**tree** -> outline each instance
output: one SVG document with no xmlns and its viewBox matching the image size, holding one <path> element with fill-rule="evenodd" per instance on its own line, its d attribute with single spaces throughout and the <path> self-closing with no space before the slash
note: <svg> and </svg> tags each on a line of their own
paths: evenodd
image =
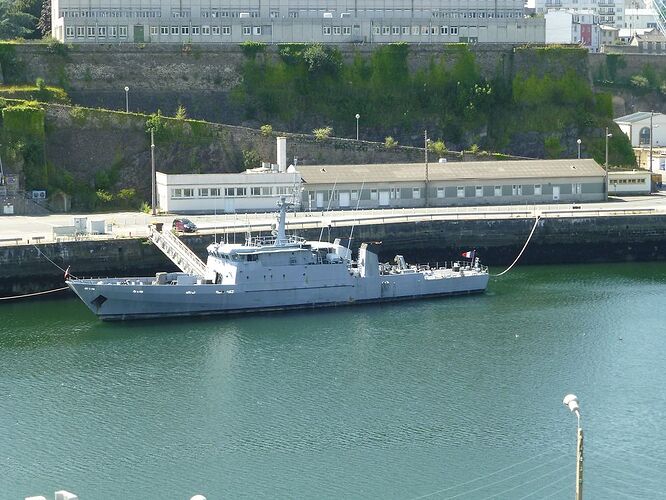
<svg viewBox="0 0 666 500">
<path fill-rule="evenodd" d="M 29 13 L 22 11 L 19 2 L 12 0 L 0 0 L 0 39 L 6 40 L 21 37 L 28 37 L 33 33 L 36 21 L 36 17 Z"/>
</svg>

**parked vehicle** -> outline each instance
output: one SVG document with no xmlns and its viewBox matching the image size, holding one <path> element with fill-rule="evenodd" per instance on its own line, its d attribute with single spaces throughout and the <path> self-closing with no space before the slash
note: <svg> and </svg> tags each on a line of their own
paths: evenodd
<svg viewBox="0 0 666 500">
<path fill-rule="evenodd" d="M 183 218 L 179 218 L 173 220 L 172 227 L 173 229 L 179 232 L 197 232 L 197 226 L 193 222 L 188 219 Z"/>
</svg>

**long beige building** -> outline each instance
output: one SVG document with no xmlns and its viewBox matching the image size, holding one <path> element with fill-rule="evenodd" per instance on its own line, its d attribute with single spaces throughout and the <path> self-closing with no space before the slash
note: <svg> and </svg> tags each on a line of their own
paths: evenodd
<svg viewBox="0 0 666 500">
<path fill-rule="evenodd" d="M 415 43 L 541 43 L 545 41 L 544 19 L 525 18 L 523 0 L 481 0 L 477 2 L 454 0 L 202 0 L 52 0 L 52 33 L 55 39 L 68 43 L 239 43 L 249 41 L 271 43 L 294 42 L 350 43 L 384 43 L 401 41 Z"/>
<path fill-rule="evenodd" d="M 575 160 L 524 160 L 518 161 L 350 165 L 321 165 L 289 167 L 285 171 L 265 170 L 260 169 L 239 174 L 157 174 L 159 210 L 177 213 L 193 213 L 273 211 L 278 199 L 283 196 L 294 202 L 298 210 L 309 211 L 348 209 L 400 208 L 586 202 L 603 201 L 606 197 L 606 172 L 592 159 Z"/>
</svg>

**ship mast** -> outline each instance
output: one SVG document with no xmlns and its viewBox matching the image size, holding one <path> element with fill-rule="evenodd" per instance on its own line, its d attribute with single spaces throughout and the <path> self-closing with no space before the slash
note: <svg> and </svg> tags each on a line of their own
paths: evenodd
<svg viewBox="0 0 666 500">
<path fill-rule="evenodd" d="M 291 204 L 286 202 L 284 196 L 278 202 L 278 206 L 280 210 L 277 217 L 277 234 L 274 246 L 282 246 L 288 243 L 285 227 L 286 227 L 286 212 L 288 208 Z"/>
</svg>

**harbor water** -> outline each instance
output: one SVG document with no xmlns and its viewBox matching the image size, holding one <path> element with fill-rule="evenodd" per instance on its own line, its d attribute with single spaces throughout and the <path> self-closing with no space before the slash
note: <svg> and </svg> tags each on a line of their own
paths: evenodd
<svg viewBox="0 0 666 500">
<path fill-rule="evenodd" d="M 16 499 L 66 488 L 84 499 L 187 499 L 198 492 L 213 499 L 488 499 L 570 499 L 574 496 L 576 419 L 561 402 L 566 393 L 575 393 L 580 400 L 585 442 L 584 494 L 587 499 L 666 498 L 666 314 L 666 263 L 521 267 L 491 282 L 485 295 L 367 306 L 232 317 L 115 323 L 101 323 L 74 297 L 0 304 L 0 499 Z"/>
</svg>

